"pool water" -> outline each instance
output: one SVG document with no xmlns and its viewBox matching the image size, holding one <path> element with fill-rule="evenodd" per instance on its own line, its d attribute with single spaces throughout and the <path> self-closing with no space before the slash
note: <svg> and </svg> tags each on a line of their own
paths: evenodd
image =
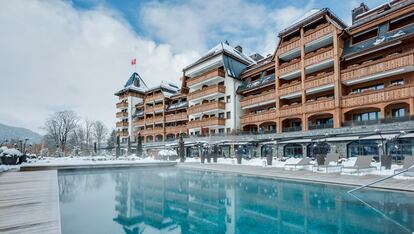
<svg viewBox="0 0 414 234">
<path fill-rule="evenodd" d="M 411 233 L 414 229 L 414 197 L 413 193 L 391 192 L 366 189 L 356 192 L 357 196 L 369 204 L 369 206 L 346 193 L 349 187 L 257 178 L 227 173 L 220 173 L 172 168 L 149 168 L 149 169 L 91 170 L 59 171 L 60 206 L 62 229 L 63 234 L 102 233 L 118 234 L 147 233 L 344 233 Z"/>
</svg>

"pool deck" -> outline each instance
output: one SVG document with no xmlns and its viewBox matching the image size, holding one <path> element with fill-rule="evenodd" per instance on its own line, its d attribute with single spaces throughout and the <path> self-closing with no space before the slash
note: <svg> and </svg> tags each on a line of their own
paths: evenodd
<svg viewBox="0 0 414 234">
<path fill-rule="evenodd" d="M 242 165 L 216 164 L 186 163 L 181 163 L 176 165 L 180 168 L 212 171 L 236 173 L 249 176 L 255 176 L 265 178 L 294 180 L 321 183 L 326 183 L 353 186 L 361 186 L 385 177 L 387 176 L 373 175 L 363 175 L 359 176 L 355 175 L 345 175 L 338 173 L 320 173 L 303 170 L 296 171 L 284 170 L 283 168 L 269 167 L 265 167 Z M 414 192 L 414 179 L 397 179 L 391 178 L 375 184 L 369 187 L 374 188 L 396 190 L 411 192 Z"/>
<path fill-rule="evenodd" d="M 93 169 L 116 168 L 124 168 L 145 167 L 154 167 L 169 166 L 173 166 L 178 163 L 174 161 L 166 162 L 148 162 L 130 161 L 126 162 L 108 161 L 82 161 L 74 163 L 63 162 L 49 164 L 45 163 L 39 164 L 26 164 L 20 167 L 20 171 L 31 171 L 48 170 L 71 169 Z"/>
<path fill-rule="evenodd" d="M 0 173 L 0 233 L 41 233 L 43 234 L 54 233 L 52 234 L 61 233 L 58 182 L 56 169 L 51 171 L 21 172 L 14 172 Z"/>
</svg>

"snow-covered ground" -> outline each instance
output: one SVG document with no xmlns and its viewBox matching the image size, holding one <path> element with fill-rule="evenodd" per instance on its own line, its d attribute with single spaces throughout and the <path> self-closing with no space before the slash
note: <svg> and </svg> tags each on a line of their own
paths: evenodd
<svg viewBox="0 0 414 234">
<path fill-rule="evenodd" d="M 112 156 L 95 156 L 73 157 L 63 157 L 59 158 L 53 157 L 46 157 L 38 159 L 29 159 L 28 163 L 24 163 L 21 165 L 55 166 L 60 165 L 81 165 L 88 164 L 111 165 L 130 163 L 141 163 L 160 162 L 165 160 L 156 159 L 152 157 L 141 158 L 134 155 L 124 156 L 116 158 Z M 300 161 L 302 158 L 286 158 L 282 160 L 278 159 L 274 159 L 271 165 L 267 165 L 265 158 L 254 158 L 249 160 L 243 159 L 242 161 L 242 165 L 246 165 L 262 167 L 284 168 L 286 164 L 294 164 Z M 403 168 L 401 165 L 392 165 L 391 170 L 386 170 L 380 166 L 379 161 L 371 164 L 378 169 L 358 175 L 370 174 L 386 176 L 394 174 L 394 170 Z M 219 158 L 217 162 L 219 164 L 237 165 L 237 158 Z M 0 172 L 11 170 L 15 171 L 20 169 L 20 165 L 12 166 L 0 165 Z M 354 166 L 356 158 L 351 158 L 343 160 L 342 165 L 345 167 Z M 201 163 L 200 158 L 186 158 L 186 162 L 196 162 Z M 414 177 L 404 176 L 396 176 L 395 179 L 414 179 Z M 170 155 L 170 152 L 163 152 L 162 155 Z M 180 162 L 178 158 L 176 162 Z M 208 163 L 206 159 L 204 163 Z"/>
</svg>

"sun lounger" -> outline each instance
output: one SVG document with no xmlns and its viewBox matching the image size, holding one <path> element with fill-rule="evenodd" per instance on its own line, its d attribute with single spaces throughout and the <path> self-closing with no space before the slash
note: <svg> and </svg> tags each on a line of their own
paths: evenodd
<svg viewBox="0 0 414 234">
<path fill-rule="evenodd" d="M 359 174 L 361 172 L 373 170 L 377 169 L 376 168 L 375 166 L 371 166 L 371 163 L 373 156 L 358 156 L 356 161 L 355 162 L 354 166 L 346 167 L 342 167 L 342 172 L 347 172 L 351 173 L 355 172 Z"/>
<path fill-rule="evenodd" d="M 310 163 L 311 159 L 307 157 L 304 158 L 303 157 L 300 161 L 295 164 L 285 164 L 285 169 L 291 169 L 295 170 L 298 169 L 302 169 L 306 167 L 310 167 L 314 165 Z"/>
<path fill-rule="evenodd" d="M 405 156 L 404 158 L 403 167 L 402 169 L 398 169 L 394 171 L 394 174 L 402 171 L 405 170 L 409 169 L 410 167 L 414 165 L 414 156 Z M 406 172 L 402 174 L 404 175 L 409 176 L 414 176 L 414 168 L 411 169 Z"/>
<path fill-rule="evenodd" d="M 326 157 L 326 159 L 323 165 L 319 165 L 312 167 L 313 171 L 323 171 L 326 173 L 330 172 L 329 171 L 333 172 L 337 172 L 341 170 L 342 166 L 343 165 L 338 165 L 339 155 L 340 154 L 334 153 L 328 153 Z"/>
</svg>

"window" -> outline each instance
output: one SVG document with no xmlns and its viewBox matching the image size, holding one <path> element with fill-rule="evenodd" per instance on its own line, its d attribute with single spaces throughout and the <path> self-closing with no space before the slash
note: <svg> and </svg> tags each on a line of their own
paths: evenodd
<svg viewBox="0 0 414 234">
<path fill-rule="evenodd" d="M 224 113 L 219 113 L 218 116 L 218 118 L 223 119 L 224 119 Z"/>
<path fill-rule="evenodd" d="M 375 29 L 368 30 L 368 31 L 357 34 L 352 37 L 352 43 L 353 45 L 364 41 L 375 37 L 378 35 L 378 28 L 373 28 Z"/>
<path fill-rule="evenodd" d="M 227 112 L 226 114 L 226 118 L 229 119 L 231 118 L 231 112 Z"/>
<path fill-rule="evenodd" d="M 210 134 L 215 134 L 215 130 L 213 128 L 211 131 L 210 129 Z"/>
<path fill-rule="evenodd" d="M 228 133 L 232 132 L 231 131 L 230 128 L 227 128 L 226 131 Z"/>
<path fill-rule="evenodd" d="M 384 84 L 379 84 L 377 85 L 370 86 L 359 88 L 353 89 L 351 93 L 352 94 L 361 93 L 369 91 L 372 91 L 384 89 Z"/>
<path fill-rule="evenodd" d="M 284 156 L 287 157 L 293 157 L 298 158 L 303 157 L 303 150 L 301 145 L 299 144 L 295 144 L 292 143 L 285 145 L 284 150 Z"/>
<path fill-rule="evenodd" d="M 391 81 L 391 86 L 405 85 L 404 84 L 404 79 L 401 79 L 397 80 Z"/>
<path fill-rule="evenodd" d="M 352 121 L 366 121 L 379 120 L 380 116 L 380 112 L 378 111 L 376 112 L 369 112 L 354 114 L 352 119 L 354 120 Z"/>
<path fill-rule="evenodd" d="M 219 129 L 219 133 L 224 133 L 224 128 L 220 128 L 222 129 Z"/>
<path fill-rule="evenodd" d="M 218 99 L 219 102 L 224 102 L 224 97 L 221 97 L 219 98 Z"/>
<path fill-rule="evenodd" d="M 403 108 L 395 108 L 397 109 L 392 109 L 392 116 L 393 118 L 404 117 L 405 115 L 406 110 Z"/>
<path fill-rule="evenodd" d="M 230 96 L 227 96 L 226 98 L 226 102 L 229 103 L 231 102 L 231 100 Z"/>
<path fill-rule="evenodd" d="M 377 156 L 377 158 L 379 153 L 378 148 L 378 143 L 374 141 L 366 140 L 363 140 L 359 141 L 354 141 L 349 144 L 348 143 L 347 150 L 348 157 L 354 157 L 364 155 Z"/>
<path fill-rule="evenodd" d="M 219 82 L 218 85 L 224 85 L 224 80 L 223 82 Z"/>
<path fill-rule="evenodd" d="M 408 15 L 406 15 L 394 20 L 391 20 L 389 24 L 389 31 L 392 31 L 406 26 L 414 23 L 414 13 Z"/>
</svg>

